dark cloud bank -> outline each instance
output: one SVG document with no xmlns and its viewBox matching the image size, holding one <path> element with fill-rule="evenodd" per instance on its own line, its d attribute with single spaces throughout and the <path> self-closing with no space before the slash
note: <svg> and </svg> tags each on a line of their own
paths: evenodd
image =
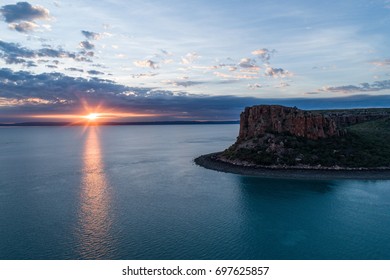
<svg viewBox="0 0 390 280">
<path fill-rule="evenodd" d="M 110 80 L 100 79 L 95 77 L 87 79 L 67 76 L 61 73 L 50 73 L 36 74 L 26 71 L 14 71 L 3 67 L 0 71 L 0 121 L 28 121 L 16 117 L 19 115 L 60 113 L 80 113 L 83 102 L 87 102 L 91 107 L 102 105 L 106 108 L 129 112 L 156 114 L 163 115 L 152 120 L 237 120 L 244 107 L 259 104 L 279 104 L 289 106 L 295 106 L 304 109 L 346 108 L 361 107 L 390 107 L 390 96 L 386 95 L 379 96 L 361 95 L 348 96 L 339 98 L 313 98 L 265 99 L 250 97 L 224 96 L 194 95 L 183 93 L 176 93 L 150 88 L 130 87 L 118 84 Z"/>
</svg>

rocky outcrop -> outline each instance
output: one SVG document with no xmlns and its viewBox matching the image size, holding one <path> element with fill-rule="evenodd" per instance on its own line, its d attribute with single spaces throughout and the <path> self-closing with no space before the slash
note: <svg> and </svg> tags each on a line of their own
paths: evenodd
<svg viewBox="0 0 390 280">
<path fill-rule="evenodd" d="M 277 134 L 288 134 L 309 139 L 315 140 L 339 135 L 341 132 L 337 127 L 335 120 L 332 117 L 308 111 L 301 110 L 296 108 L 288 107 L 277 105 L 260 105 L 258 106 L 248 107 L 240 114 L 240 130 L 238 140 L 238 142 L 253 138 L 264 136 L 266 133 Z"/>
<path fill-rule="evenodd" d="M 236 167 L 253 169 L 264 168 L 289 169 L 343 170 L 351 168 L 358 171 L 363 168 L 390 169 L 390 132 L 390 109 L 385 108 L 308 111 L 301 110 L 295 107 L 288 107 L 277 105 L 261 105 L 246 108 L 240 117 L 240 132 L 236 142 L 226 150 L 213 156 L 214 161 Z M 371 120 L 373 122 L 356 127 L 352 125 Z"/>
</svg>

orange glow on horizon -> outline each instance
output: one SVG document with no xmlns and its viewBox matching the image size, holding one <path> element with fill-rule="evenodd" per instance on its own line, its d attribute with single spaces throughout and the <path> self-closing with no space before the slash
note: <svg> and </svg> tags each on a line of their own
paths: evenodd
<svg viewBox="0 0 390 280">
<path fill-rule="evenodd" d="M 129 118 L 144 118 L 164 116 L 162 114 L 148 113 L 129 112 L 117 111 L 117 110 L 105 107 L 101 104 L 90 106 L 85 100 L 81 99 L 80 101 L 83 108 L 78 112 L 74 114 L 43 114 L 29 115 L 19 116 L 21 117 L 32 118 L 34 119 L 57 120 L 73 122 L 71 124 L 81 124 L 85 123 L 87 125 L 97 125 L 100 123 L 108 121 L 120 121 L 120 119 Z M 123 121 L 129 121 L 128 119 Z"/>
<path fill-rule="evenodd" d="M 85 115 L 79 114 L 47 114 L 29 115 L 24 117 L 28 117 L 36 119 L 54 119 L 73 120 L 77 119 L 81 121 L 84 120 L 94 121 L 99 120 L 108 120 L 124 118 L 150 117 L 163 116 L 159 114 L 136 113 L 122 112 L 101 112 L 97 113 L 93 112 L 94 113 L 83 114 Z"/>
</svg>

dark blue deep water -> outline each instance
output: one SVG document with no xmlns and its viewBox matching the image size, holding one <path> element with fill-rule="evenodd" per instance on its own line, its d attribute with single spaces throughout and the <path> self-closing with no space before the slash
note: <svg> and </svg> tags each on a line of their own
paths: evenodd
<svg viewBox="0 0 390 280">
<path fill-rule="evenodd" d="M 238 132 L 238 125 L 177 125 L 173 126 L 68 127 L 20 127 L 0 128 L 0 259 L 390 259 L 390 181 L 331 180 L 327 181 L 272 179 L 266 179 L 216 172 L 196 166 L 192 161 L 196 156 L 224 149 L 234 142 Z"/>
</svg>

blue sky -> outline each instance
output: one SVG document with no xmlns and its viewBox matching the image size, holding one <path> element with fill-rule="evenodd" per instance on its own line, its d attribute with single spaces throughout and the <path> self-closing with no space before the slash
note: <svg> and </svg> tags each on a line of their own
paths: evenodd
<svg viewBox="0 0 390 280">
<path fill-rule="evenodd" d="M 211 119 L 237 119 L 242 107 L 263 103 L 278 103 L 307 108 L 335 108 L 357 106 L 389 106 L 390 80 L 390 0 L 362 1 L 190 1 L 126 1 L 120 0 L 100 1 L 78 0 L 74 1 L 39 1 L 19 2 L 1 1 L 0 9 L 0 121 L 28 120 L 32 117 L 79 113 L 86 110 L 106 109 L 128 113 L 126 120 Z"/>
</svg>

